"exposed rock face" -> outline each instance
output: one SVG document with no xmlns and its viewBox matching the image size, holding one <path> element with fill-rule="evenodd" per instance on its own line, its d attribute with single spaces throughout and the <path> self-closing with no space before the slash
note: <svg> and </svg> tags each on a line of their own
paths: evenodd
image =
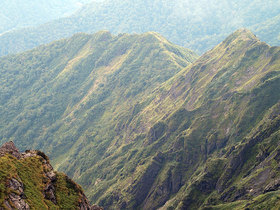
<svg viewBox="0 0 280 210">
<path fill-rule="evenodd" d="M 230 161 L 228 165 L 225 169 L 223 174 L 219 179 L 217 183 L 216 188 L 219 193 L 223 192 L 231 183 L 233 174 L 240 172 L 243 166 L 247 160 L 246 159 L 246 153 L 247 155 L 253 146 L 254 146 L 258 143 L 263 141 L 264 139 L 269 137 L 272 133 L 276 132 L 280 127 L 280 119 L 274 122 L 269 128 L 269 129 L 263 131 L 259 133 L 254 137 L 248 140 L 248 142 L 242 146 L 243 147 L 239 149 L 237 153 L 231 155 L 230 157 Z M 260 176 L 256 178 L 260 180 L 257 182 L 255 179 L 254 184 L 258 183 L 258 187 L 255 188 L 262 189 L 265 185 L 265 183 L 268 178 L 270 173 L 269 169 L 268 169 L 259 174 Z M 254 194 L 260 195 L 263 191 L 272 191 L 268 189 L 277 188 L 277 182 L 274 184 L 271 183 L 268 187 L 267 185 L 267 190 L 259 190 L 259 192 Z M 259 156 L 257 156 L 257 159 L 264 159 L 260 157 L 265 153 L 265 157 L 269 155 L 265 152 L 261 152 Z M 265 163 L 265 160 L 262 167 L 264 167 L 269 165 L 272 163 Z M 260 178 L 262 174 L 264 178 Z"/>
<path fill-rule="evenodd" d="M 54 185 L 57 179 L 54 171 L 52 166 L 50 165 L 48 157 L 43 153 L 39 151 L 35 150 L 29 150 L 22 154 L 23 159 L 24 158 L 33 157 L 38 155 L 42 157 L 43 158 L 42 162 L 46 179 L 45 182 L 45 188 L 43 192 L 44 196 L 44 198 L 49 200 L 53 202 L 55 204 L 57 204 L 57 201 L 55 195 L 55 187 Z"/>
<path fill-rule="evenodd" d="M 276 179 L 278 180 L 272 180 L 274 181 L 270 183 L 265 187 L 264 192 L 264 193 L 274 191 L 276 191 L 280 189 L 280 179 Z"/>
<path fill-rule="evenodd" d="M 10 209 L 14 209 L 10 206 L 10 202 L 16 209 L 30 209 L 29 205 L 25 202 L 24 197 L 25 199 L 23 183 L 20 181 L 14 178 L 12 178 L 8 183 L 8 187 L 15 191 L 17 193 L 12 192 L 8 197 L 8 200 L 5 201 L 6 206 Z"/>
<path fill-rule="evenodd" d="M 22 158 L 21 157 L 21 154 L 12 141 L 8 142 L 7 142 L 0 147 L 0 157 L 6 154 L 7 154 L 7 153 L 12 155 L 18 159 Z"/>
<path fill-rule="evenodd" d="M 53 204 L 58 205 L 58 202 L 56 196 L 56 189 L 57 175 L 54 171 L 51 165 L 47 156 L 42 152 L 35 150 L 29 150 L 21 154 L 16 147 L 13 142 L 6 142 L 0 149 L 0 157 L 1 157 L 7 154 L 11 154 L 12 155 L 19 160 L 22 161 L 25 159 L 32 157 L 39 157 L 42 164 L 44 176 L 43 182 L 44 186 L 43 195 L 45 199 L 50 200 Z M 14 177 L 8 179 L 6 183 L 6 188 L 10 188 L 8 195 L 6 195 L 3 204 L 0 203 L 0 210 L 5 209 L 17 209 L 26 210 L 34 208 L 27 203 L 27 198 L 24 192 L 24 184 L 19 177 Z M 78 208 L 84 210 L 100 210 L 104 209 L 95 205 L 91 206 L 87 198 L 80 188 L 78 195 L 79 199 Z M 71 179 L 66 176 L 67 180 L 75 185 L 76 185 Z"/>
<path fill-rule="evenodd" d="M 148 144 L 150 144 L 154 142 L 158 139 L 163 136 L 164 132 L 165 132 L 166 126 L 164 123 L 160 122 L 156 124 L 150 129 L 150 130 L 148 134 Z"/>
<path fill-rule="evenodd" d="M 89 202 L 85 195 L 83 193 L 81 200 L 79 204 L 79 208 L 82 210 L 101 210 L 103 209 L 97 206 L 90 206 Z"/>
</svg>

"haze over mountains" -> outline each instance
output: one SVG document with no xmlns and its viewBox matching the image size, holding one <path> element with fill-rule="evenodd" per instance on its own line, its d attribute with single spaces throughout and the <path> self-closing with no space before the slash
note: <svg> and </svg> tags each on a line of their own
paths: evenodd
<svg viewBox="0 0 280 210">
<path fill-rule="evenodd" d="M 75 12 L 80 8 L 81 8 L 83 4 L 90 2 L 90 0 L 62 0 L 58 1 L 54 0 L 23 0 L 25 1 L 19 0 L 1 0 L 0 5 L 1 10 L 0 13 L 0 34 L 13 29 L 18 29 L 20 28 L 34 26 L 48 22 L 52 20 L 56 19 L 70 15 Z"/>
<path fill-rule="evenodd" d="M 152 1 L 100 0 L 86 5 L 71 16 L 54 20 L 41 26 L 11 31 L 0 35 L 0 54 L 5 56 L 0 57 L 0 144 L 7 142 L 0 150 L 0 208 L 20 208 L 16 205 L 38 209 L 92 209 L 81 188 L 66 176 L 70 177 L 82 186 L 90 202 L 109 209 L 277 209 L 280 205 L 280 50 L 279 43 L 279 21 L 280 1 L 240 0 L 234 1 L 177 0 L 173 1 L 159 0 Z M 74 0 L 63 8 L 57 7 L 58 1 L 52 0 L 43 7 L 51 13 L 45 18 L 52 18 L 52 11 L 58 11 L 57 16 L 74 8 L 78 1 Z M 3 12 L 11 11 L 10 7 L 25 10 L 13 0 Z M 54 172 L 48 158 L 44 153 L 48 154 L 55 169 L 68 174 Z M 10 27 L 20 27 L 29 22 L 25 21 L 14 26 L 10 20 Z M 14 142 L 25 153 L 20 153 L 10 141 Z M 43 17 L 38 22 L 30 20 L 31 25 L 47 20 Z M 43 8 L 35 1 L 31 8 Z M 36 18 L 37 12 L 25 16 Z M 26 50 L 30 50 L 16 54 L 11 53 Z"/>
<path fill-rule="evenodd" d="M 18 52 L 30 49 L 41 44 L 45 44 L 55 40 L 71 36 L 75 33 L 80 32 L 94 33 L 100 30 L 107 30 L 116 35 L 119 33 L 142 33 L 150 31 L 159 32 L 172 42 L 191 49 L 200 54 L 210 49 L 220 42 L 235 30 L 244 27 L 249 28 L 259 36 L 262 40 L 274 45 L 279 45 L 279 28 L 280 0 L 269 0 L 265 1 L 257 0 L 238 0 L 236 1 L 224 0 L 218 2 L 214 0 L 209 1 L 201 0 L 177 0 L 173 1 L 159 0 L 152 1 L 144 0 L 103 0 L 105 1 L 95 2 L 84 6 L 81 10 L 66 18 L 62 18 L 37 27 L 13 31 L 0 36 L 0 55 Z"/>
</svg>

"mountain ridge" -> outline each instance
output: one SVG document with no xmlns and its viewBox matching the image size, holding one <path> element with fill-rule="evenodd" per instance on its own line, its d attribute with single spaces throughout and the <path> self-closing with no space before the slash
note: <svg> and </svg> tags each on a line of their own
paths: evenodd
<svg viewBox="0 0 280 210">
<path fill-rule="evenodd" d="M 37 93 L 28 97 L 35 97 L 38 103 L 44 103 L 48 106 L 41 107 L 42 113 L 50 111 L 56 106 L 45 103 L 55 96 L 54 94 L 48 94 L 46 88 L 50 88 L 60 96 L 56 99 L 61 105 L 66 99 L 72 104 L 66 108 L 63 118 L 72 112 L 73 105 L 80 101 L 84 103 L 84 97 L 89 99 L 93 92 L 99 89 L 101 92 L 99 96 L 95 94 L 93 100 L 104 100 L 102 94 L 110 94 L 103 88 L 108 78 L 112 76 L 117 86 L 122 88 L 124 92 L 120 98 L 125 98 L 132 94 L 137 94 L 137 89 L 133 90 L 123 89 L 126 83 L 120 81 L 119 77 L 127 78 L 127 82 L 131 82 L 131 76 L 127 73 L 118 73 L 123 64 L 132 66 L 123 70 L 128 71 L 130 67 L 134 74 L 141 76 L 150 75 L 155 79 L 149 85 L 144 81 L 137 81 L 133 78 L 133 82 L 143 83 L 147 87 L 154 87 L 156 83 L 162 82 L 168 78 L 181 68 L 181 66 L 185 66 L 197 56 L 190 51 L 176 46 L 172 46 L 167 42 L 162 42 L 156 38 L 150 33 L 143 35 L 121 35 L 113 37 L 107 32 L 101 32 L 94 35 L 76 34 L 69 42 L 65 39 L 46 46 L 39 47 L 38 51 L 34 50 L 21 54 L 15 61 L 27 68 L 32 69 L 26 71 L 26 76 L 31 79 L 24 81 L 20 79 L 17 83 L 19 85 L 18 92 L 13 93 L 4 91 L 9 90 L 8 83 L 4 83 L 6 79 L 2 79 L 3 83 L 2 95 L 3 99 L 2 102 L 13 100 L 8 98 L 16 94 L 19 96 L 24 92 L 24 88 L 31 89 Z M 78 96 L 72 101 L 65 98 L 62 94 L 67 84 L 77 85 L 76 77 L 80 74 L 87 84 L 81 87 L 82 94 Z M 13 64 L 13 56 L 9 56 L 1 59 L 9 62 L 13 65 L 14 71 L 12 72 L 7 71 L 8 75 L 13 74 L 17 75 L 20 72 L 19 67 Z M 143 65 L 141 59 L 145 59 L 149 55 L 156 58 L 154 62 L 164 61 L 157 66 L 150 66 L 149 62 Z M 17 116 L 16 112 L 13 114 L 20 120 L 29 118 L 30 117 Z M 27 100 L 16 100 L 19 107 L 23 102 L 28 103 Z M 29 67 L 29 60 L 37 62 L 33 66 Z M 90 65 L 81 71 L 77 70 L 84 65 Z M 40 87 L 41 83 L 45 83 L 45 87 Z M 108 82 L 109 88 L 117 88 L 112 86 Z M 111 43 L 111 48 L 109 49 L 108 43 Z M 104 108 L 100 107 L 96 110 L 101 110 Z M 145 43 L 149 48 L 145 49 Z M 165 68 L 166 64 L 171 68 Z M 49 46 L 53 49 L 48 51 Z M 3 69 L 6 64 L 2 63 Z M 72 119 L 70 115 L 67 119 Z M 71 91 L 76 89 L 70 88 Z M 153 67 L 153 71 L 149 70 Z M 158 73 L 162 70 L 162 74 Z M 42 95 L 44 99 L 40 98 Z M 147 67 L 141 67 L 142 65 Z M 139 67 L 141 71 L 138 71 Z M 5 113 L 3 108 L 3 114 Z"/>
<path fill-rule="evenodd" d="M 197 161 L 202 164 L 205 158 L 218 155 L 220 150 L 225 147 L 225 151 L 230 151 L 231 146 L 244 139 L 250 127 L 254 127 L 262 120 L 264 110 L 268 111 L 268 107 L 276 111 L 279 103 L 279 95 L 276 91 L 278 78 L 276 69 L 279 64 L 279 48 L 271 47 L 260 41 L 250 32 L 242 29 L 231 36 L 217 47 L 205 54 L 195 62 L 166 82 L 153 94 L 155 99 L 130 122 L 131 129 L 124 130 L 129 135 L 130 143 L 137 151 L 132 158 L 140 154 L 147 158 L 143 160 L 147 168 L 141 173 L 141 164 L 137 166 L 134 173 L 139 178 L 128 178 L 115 185 L 127 196 L 132 195 L 136 197 L 122 199 L 128 201 L 127 208 L 137 208 L 130 202 L 138 196 L 141 191 L 134 191 L 129 188 L 122 190 L 124 183 L 129 183 L 129 179 L 135 180 L 136 184 L 131 186 L 137 188 L 145 183 L 140 181 L 149 174 L 156 173 L 157 180 L 166 173 L 173 171 L 172 167 L 164 169 L 165 161 L 169 162 L 168 158 L 183 146 L 185 155 L 179 153 L 190 168 L 186 171 L 183 166 L 176 166 L 187 173 L 192 173 L 200 168 L 193 162 Z M 159 198 L 157 192 L 165 186 L 168 193 L 168 187 L 164 184 L 169 181 L 163 180 L 155 183 L 155 189 L 146 186 L 149 192 L 149 197 L 139 201 L 141 207 L 154 208 L 158 205 L 155 201 Z M 99 200 L 100 204 L 109 207 L 113 205 L 115 209 L 118 202 L 120 206 L 124 205 L 119 201 L 112 201 L 109 195 L 116 193 L 120 198 L 119 191 L 109 190 L 108 195 Z M 263 106 L 253 104 L 264 96 L 267 101 Z M 267 89 L 265 94 L 260 92 L 258 86 L 263 86 L 265 81 Z M 150 160 L 148 151 L 161 151 Z M 125 165 L 123 171 L 129 170 L 132 160 Z M 233 90 L 221 87 L 231 83 Z M 227 46 L 227 40 L 232 40 L 234 44 Z M 269 80 L 269 75 L 275 75 L 275 79 Z M 85 174 L 78 179 L 84 180 L 87 175 Z M 196 97 L 197 93 L 204 95 L 199 98 Z M 98 167 L 107 163 L 105 159 Z M 162 164 L 154 164 L 153 159 Z M 147 149 L 138 149 L 143 147 L 142 142 Z M 181 191 L 176 196 L 180 198 Z M 228 114 L 223 116 L 223 111 Z M 152 168 L 158 168 L 154 172 Z M 171 172 L 173 178 L 175 172 Z M 259 99 L 248 99 L 257 97 Z M 162 200 L 158 202 L 163 205 Z M 183 206 L 190 205 L 182 203 Z M 172 109 L 176 111 L 170 113 Z M 273 97 L 269 98 L 266 94 Z M 204 64 L 208 63 L 206 68 Z M 204 76 L 204 73 L 210 77 Z M 248 114 L 253 112 L 254 115 Z M 217 125 L 213 124 L 218 121 Z M 91 172 L 95 171 L 94 167 Z M 211 93 L 211 89 L 215 91 Z M 98 189 L 98 186 L 93 189 Z"/>
<path fill-rule="evenodd" d="M 135 209 L 139 208 L 152 209 L 158 208 L 169 209 L 213 209 L 256 207 L 269 208 L 277 205 L 279 192 L 278 184 L 279 114 L 280 48 L 267 45 L 246 29 L 239 29 L 218 45 L 198 58 L 190 51 L 174 45 L 153 33 L 147 33 L 143 35 L 125 35 L 112 36 L 106 32 L 101 32 L 94 35 L 79 34 L 70 39 L 63 40 L 14 56 L 8 56 L 0 59 L 2 81 L 1 100 L 2 120 L 0 124 L 2 141 L 6 139 L 14 139 L 23 149 L 28 144 L 41 148 L 53 157 L 53 163 L 57 169 L 63 171 L 83 186 L 90 200 L 107 209 Z M 8 92 L 16 84 L 20 85 L 17 93 Z M 42 75 L 32 79 L 29 75 L 38 75 L 42 71 Z M 22 77 L 12 77 L 8 75 L 17 75 Z M 51 95 L 47 90 L 53 91 Z"/>
</svg>

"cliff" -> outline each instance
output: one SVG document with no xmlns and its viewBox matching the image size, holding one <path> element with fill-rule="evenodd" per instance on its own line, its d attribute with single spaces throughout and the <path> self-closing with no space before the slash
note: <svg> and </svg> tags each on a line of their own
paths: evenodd
<svg viewBox="0 0 280 210">
<path fill-rule="evenodd" d="M 6 142 L 0 149 L 0 209 L 70 209 L 95 210 L 101 210 L 102 208 L 95 206 L 91 206 L 81 187 L 74 182 L 67 176 L 65 174 L 54 171 L 49 161 L 49 159 L 43 152 L 36 150 L 29 150 L 21 154 L 13 142 Z"/>
</svg>

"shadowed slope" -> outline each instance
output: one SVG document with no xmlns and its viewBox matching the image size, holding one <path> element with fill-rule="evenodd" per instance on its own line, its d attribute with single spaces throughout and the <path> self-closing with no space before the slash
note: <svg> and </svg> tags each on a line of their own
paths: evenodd
<svg viewBox="0 0 280 210">
<path fill-rule="evenodd" d="M 194 209 L 205 206 L 245 199 L 244 203 L 249 204 L 246 200 L 262 194 L 272 180 L 276 181 L 279 177 L 276 166 L 269 167 L 269 163 L 264 163 L 266 157 L 257 161 L 254 157 L 262 154 L 263 146 L 273 157 L 278 147 L 272 142 L 279 141 L 279 64 L 280 49 L 261 42 L 249 31 L 241 28 L 216 47 L 202 56 L 194 63 L 179 73 L 159 87 L 148 97 L 139 102 L 140 111 L 131 119 L 120 124 L 122 137 L 125 141 L 124 145 L 115 151 L 109 147 L 106 151 L 106 159 L 99 161 L 85 172 L 78 175 L 76 179 L 85 186 L 90 185 L 95 187 L 86 187 L 91 199 L 108 208 L 138 208 L 153 209 L 161 206 Z M 243 181 L 235 170 L 241 173 L 247 172 L 249 177 L 253 177 L 258 173 L 255 164 L 265 164 L 274 175 L 256 179 L 259 184 L 251 191 L 249 178 Z M 71 170 L 75 170 L 75 166 L 82 164 L 81 159 L 86 157 L 80 153 L 78 164 L 66 164 L 65 170 L 73 165 Z M 240 183 L 246 183 L 240 194 Z M 249 150 L 246 145 L 252 146 Z"/>
</svg>

